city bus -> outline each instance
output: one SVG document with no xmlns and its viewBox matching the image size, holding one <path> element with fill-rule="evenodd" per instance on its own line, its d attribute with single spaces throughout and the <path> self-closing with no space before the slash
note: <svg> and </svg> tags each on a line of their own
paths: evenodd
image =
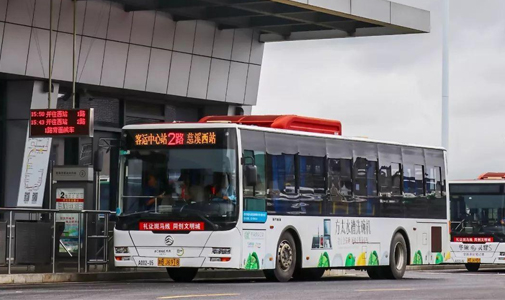
<svg viewBox="0 0 505 300">
<path fill-rule="evenodd" d="M 477 272 L 482 264 L 505 264 L 505 173 L 487 173 L 480 176 L 477 180 L 455 181 L 449 183 L 452 233 L 451 256 L 450 263 L 463 263 L 469 272 Z"/>
<path fill-rule="evenodd" d="M 174 281 L 187 282 L 193 280 L 199 269 L 226 269 L 261 270 L 268 280 L 284 282 L 293 279 L 319 279 L 327 269 L 344 268 L 366 270 L 372 279 L 401 279 L 408 264 L 439 264 L 445 262 L 449 253 L 450 231 L 448 219 L 448 196 L 446 192 L 446 154 L 443 149 L 374 141 L 368 139 L 341 137 L 341 122 L 294 116 L 216 116 L 207 117 L 196 123 L 175 123 L 125 126 L 122 132 L 118 216 L 114 234 L 115 267 L 165 268 Z"/>
</svg>

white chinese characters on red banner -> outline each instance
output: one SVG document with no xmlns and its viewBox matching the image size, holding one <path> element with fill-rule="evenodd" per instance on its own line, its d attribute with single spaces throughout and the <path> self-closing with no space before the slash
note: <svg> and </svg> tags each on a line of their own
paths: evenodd
<svg viewBox="0 0 505 300">
<path fill-rule="evenodd" d="M 492 242 L 494 241 L 493 237 L 454 237 L 454 242 L 456 242 L 479 243 Z"/>
<path fill-rule="evenodd" d="M 139 222 L 139 230 L 146 231 L 204 231 L 204 222 Z"/>
</svg>

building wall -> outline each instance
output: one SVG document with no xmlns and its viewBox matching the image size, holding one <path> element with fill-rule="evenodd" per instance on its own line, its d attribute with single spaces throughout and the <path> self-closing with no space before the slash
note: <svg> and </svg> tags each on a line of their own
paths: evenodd
<svg viewBox="0 0 505 300">
<path fill-rule="evenodd" d="M 78 55 L 77 81 L 86 84 L 143 91 L 237 104 L 252 105 L 256 104 L 264 45 L 259 42 L 259 33 L 249 29 L 219 30 L 214 23 L 203 21 L 173 21 L 170 15 L 163 12 L 147 11 L 125 12 L 121 5 L 102 0 L 77 1 L 77 47 Z M 48 78 L 49 44 L 49 0 L 0 0 L 0 72 L 42 78 Z M 73 5 L 71 0 L 54 0 L 53 33 L 54 80 L 72 81 L 72 51 Z"/>
</svg>

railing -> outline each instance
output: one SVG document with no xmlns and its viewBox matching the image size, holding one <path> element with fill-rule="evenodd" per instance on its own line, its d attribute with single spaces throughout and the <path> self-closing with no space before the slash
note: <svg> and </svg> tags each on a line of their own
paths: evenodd
<svg viewBox="0 0 505 300">
<path fill-rule="evenodd" d="M 9 208 L 0 208 L 0 257 L 0 266 L 7 266 L 7 274 L 12 274 L 13 267 L 20 266 L 51 267 L 50 272 L 57 273 L 57 263 L 61 262 L 63 269 L 69 269 L 67 265 L 71 265 L 70 269 L 75 273 L 74 264 L 78 273 L 87 273 L 91 265 L 102 265 L 104 272 L 108 270 L 109 258 L 109 245 L 114 237 L 109 230 L 111 221 L 110 217 L 115 212 L 94 210 L 78 210 L 74 211 L 68 210 Z M 1 240 L 5 235 L 6 244 Z M 51 243 L 49 251 L 47 243 Z"/>
</svg>

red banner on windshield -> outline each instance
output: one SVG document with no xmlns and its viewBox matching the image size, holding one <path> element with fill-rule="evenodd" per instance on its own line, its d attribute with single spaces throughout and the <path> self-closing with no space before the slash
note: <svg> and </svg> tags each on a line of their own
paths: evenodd
<svg viewBox="0 0 505 300">
<path fill-rule="evenodd" d="M 204 231 L 204 222 L 139 222 L 139 230 L 144 231 Z"/>
<path fill-rule="evenodd" d="M 454 237 L 454 242 L 459 242 L 474 243 L 478 243 L 493 242 L 495 238 L 491 237 Z"/>
</svg>

